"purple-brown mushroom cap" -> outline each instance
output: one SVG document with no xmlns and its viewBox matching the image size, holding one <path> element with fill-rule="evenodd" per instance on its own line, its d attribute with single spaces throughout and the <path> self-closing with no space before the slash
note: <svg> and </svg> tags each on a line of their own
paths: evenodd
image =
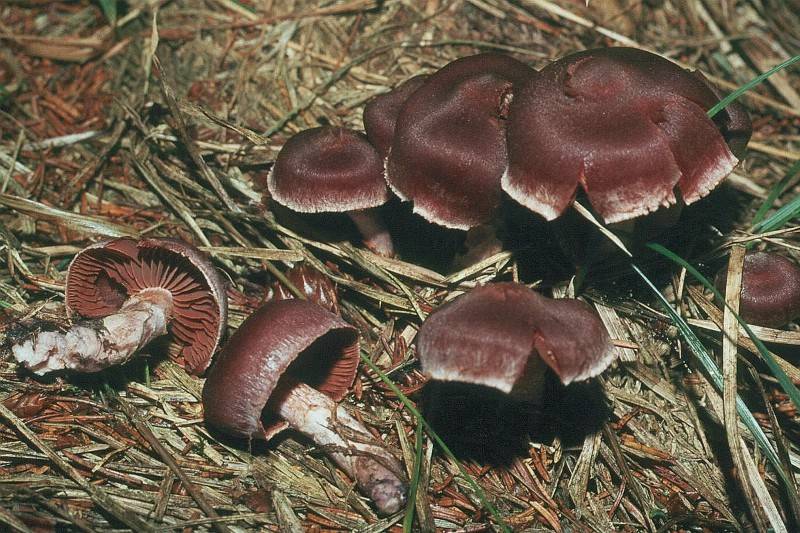
<svg viewBox="0 0 800 533">
<path fill-rule="evenodd" d="M 326 212 L 346 212 L 376 207 L 386 202 L 389 196 L 385 181 L 382 158 L 363 134 L 344 128 L 324 126 L 305 130 L 289 138 L 279 153 L 267 179 L 267 186 L 272 199 L 294 211 L 307 213 Z"/>
<path fill-rule="evenodd" d="M 748 323 L 761 326 L 776 328 L 782 327 L 800 316 L 800 267 L 786 257 L 775 253 L 763 252 L 747 253 L 743 263 L 740 303 L 740 316 Z M 724 293 L 727 276 L 727 268 L 717 274 L 716 282 L 717 288 Z"/>
<path fill-rule="evenodd" d="M 596 376 L 608 367 L 614 354 L 607 331 L 597 315 L 583 302 L 571 299 L 549 299 L 520 284 L 510 283 L 495 283 L 474 289 L 439 308 L 422 324 L 417 339 L 417 353 L 424 372 L 434 380 L 463 382 L 491 387 L 507 393 L 512 390 L 537 355 L 555 372 L 564 384 Z"/>
<path fill-rule="evenodd" d="M 429 77 L 426 75 L 420 75 L 410 78 L 388 92 L 371 98 L 365 105 L 363 115 L 363 121 L 367 137 L 383 159 L 389 152 L 394 134 L 398 115 L 404 103 L 424 82 Z"/>
<path fill-rule="evenodd" d="M 313 387 L 338 402 L 344 397 L 354 380 L 358 363 L 358 332 L 340 318 L 315 304 L 306 301 L 290 299 L 268 302 L 247 318 L 222 349 L 209 373 L 203 391 L 204 417 L 211 426 L 237 437 L 267 440 L 286 427 L 286 423 L 271 416 L 265 408 L 280 379 L 286 374 Z"/>
<path fill-rule="evenodd" d="M 172 313 L 169 328 L 178 347 L 176 361 L 190 373 L 200 375 L 206 370 L 227 326 L 227 307 L 226 284 L 206 255 L 187 243 L 171 239 L 144 239 L 118 238 L 91 245 L 76 255 L 69 267 L 66 282 L 66 303 L 69 310 L 87 318 L 105 317 L 118 311 L 127 299 L 142 290 L 150 288 L 164 288 L 172 294 Z"/>
<path fill-rule="evenodd" d="M 507 129 L 509 166 L 502 180 L 502 188 L 515 200 L 550 220 L 556 218 L 572 203 L 579 185 L 584 189 L 592 206 L 608 224 L 627 220 L 676 203 L 675 188 L 679 190 L 684 202 L 689 205 L 704 196 L 732 171 L 738 161 L 716 124 L 705 113 L 719 100 L 706 81 L 666 59 L 651 53 L 631 48 L 606 48 L 579 52 L 562 58 L 550 64 L 518 90 L 511 105 Z"/>
<path fill-rule="evenodd" d="M 491 220 L 501 199 L 500 178 L 507 164 L 505 137 L 505 125 L 508 106 L 516 87 L 535 74 L 534 70 L 510 57 L 493 53 L 484 53 L 455 60 L 432 75 L 407 99 L 398 116 L 391 147 L 386 164 L 386 181 L 401 199 L 412 201 L 414 211 L 429 221 L 448 227 L 465 230 Z"/>
</svg>

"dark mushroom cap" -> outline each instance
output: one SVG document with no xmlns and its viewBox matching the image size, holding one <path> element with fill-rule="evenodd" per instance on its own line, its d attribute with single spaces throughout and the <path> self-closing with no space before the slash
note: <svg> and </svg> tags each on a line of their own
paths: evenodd
<svg viewBox="0 0 800 533">
<path fill-rule="evenodd" d="M 439 308 L 422 324 L 417 339 L 417 352 L 424 372 L 435 380 L 462 382 L 492 387 L 507 393 L 515 386 L 536 353 L 556 373 L 564 384 L 598 375 L 611 363 L 614 353 L 607 331 L 597 315 L 582 301 L 570 299 L 549 299 L 520 284 L 510 283 L 496 283 L 474 289 Z"/>
<path fill-rule="evenodd" d="M 326 126 L 304 130 L 289 139 L 279 153 L 267 179 L 267 187 L 272 198 L 279 203 L 297 212 L 345 212 L 380 206 L 388 200 L 389 195 L 383 176 L 383 162 L 381 157 L 363 134 L 343 128 Z"/>
<path fill-rule="evenodd" d="M 509 167 L 502 180 L 503 189 L 514 199 L 549 220 L 556 218 L 572 203 L 579 184 L 583 187 L 591 204 L 608 224 L 643 215 L 676 202 L 674 188 L 678 188 L 685 203 L 690 204 L 704 196 L 729 174 L 738 162 L 717 126 L 705 113 L 719 99 L 702 79 L 660 56 L 632 48 L 604 48 L 574 53 L 550 64 L 518 90 L 510 108 L 507 132 Z"/>
<path fill-rule="evenodd" d="M 500 203 L 500 178 L 507 164 L 505 137 L 506 112 L 515 88 L 534 75 L 535 71 L 515 59 L 500 54 L 484 53 L 453 61 L 429 77 L 406 101 L 400 110 L 386 167 L 386 178 L 391 188 L 403 199 L 414 202 L 414 211 L 429 221 L 448 227 L 464 230 L 489 221 Z"/>
<path fill-rule="evenodd" d="M 338 315 L 340 314 L 336 286 L 329 278 L 319 271 L 304 263 L 298 263 L 285 273 L 286 278 L 298 289 L 304 294 L 306 299 Z M 296 298 L 284 284 L 277 280 L 266 290 L 265 301 L 291 299 Z"/>
<path fill-rule="evenodd" d="M 222 349 L 209 373 L 203 391 L 204 417 L 209 424 L 233 436 L 268 440 L 287 425 L 265 412 L 265 407 L 282 376 L 288 374 L 331 397 L 335 401 L 342 400 L 354 379 L 358 363 L 358 332 L 340 318 L 315 304 L 306 301 L 290 299 L 268 302 L 247 318 Z"/>
<path fill-rule="evenodd" d="M 735 100 L 712 118 L 713 119 L 733 153 L 739 160 L 744 156 L 746 147 L 752 134 L 752 124 L 749 115 L 744 107 L 739 100 Z M 690 72 L 700 79 L 713 93 L 716 98 L 720 100 L 726 96 L 721 90 L 703 75 L 702 71 L 696 70 Z"/>
<path fill-rule="evenodd" d="M 157 287 L 168 290 L 173 296 L 172 315 L 169 328 L 178 347 L 176 361 L 190 373 L 201 374 L 207 368 L 227 325 L 227 308 L 226 285 L 206 255 L 187 243 L 169 239 L 143 239 L 119 238 L 91 245 L 76 255 L 69 268 L 66 281 L 66 304 L 71 311 L 90 318 L 102 317 L 115 313 L 129 297 L 144 289 Z"/>
<path fill-rule="evenodd" d="M 363 121 L 367 137 L 372 144 L 384 159 L 388 154 L 394 134 L 397 118 L 401 108 L 405 102 L 424 82 L 429 77 L 425 75 L 419 75 L 408 79 L 390 91 L 371 98 L 365 105 L 363 115 Z"/>
<path fill-rule="evenodd" d="M 782 327 L 800 316 L 800 267 L 786 257 L 775 253 L 756 252 L 745 255 L 742 276 L 742 284 L 740 300 L 740 315 L 746 322 L 756 325 L 777 328 Z M 717 288 L 724 293 L 727 277 L 727 269 L 722 269 L 716 277 Z"/>
</svg>

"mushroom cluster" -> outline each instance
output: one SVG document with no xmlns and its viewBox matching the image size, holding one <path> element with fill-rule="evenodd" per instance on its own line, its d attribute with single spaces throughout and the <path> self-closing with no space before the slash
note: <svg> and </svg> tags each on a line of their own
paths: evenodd
<svg viewBox="0 0 800 533">
<path fill-rule="evenodd" d="M 357 213 L 367 247 L 388 255 L 394 251 L 384 227 L 364 210 L 384 203 L 388 197 L 381 175 L 401 200 L 411 201 L 414 211 L 432 223 L 465 231 L 491 223 L 497 216 L 503 193 L 549 221 L 560 216 L 582 189 L 593 208 L 607 224 L 630 220 L 671 205 L 692 204 L 715 188 L 735 167 L 751 135 L 750 121 L 742 106 L 734 101 L 712 119 L 706 113 L 719 99 L 719 91 L 698 72 L 687 70 L 656 54 L 633 48 L 602 48 L 572 53 L 553 62 L 538 72 L 511 57 L 490 52 L 457 59 L 430 75 L 413 77 L 393 90 L 366 103 L 363 119 L 367 138 L 353 131 L 327 127 L 301 132 L 288 141 L 278 157 L 267 183 L 272 198 L 295 211 L 349 211 Z M 379 167 L 383 157 L 385 174 Z"/>
</svg>

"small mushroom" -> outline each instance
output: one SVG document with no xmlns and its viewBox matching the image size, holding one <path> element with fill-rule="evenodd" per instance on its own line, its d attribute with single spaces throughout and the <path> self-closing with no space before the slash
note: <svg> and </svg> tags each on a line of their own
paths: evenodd
<svg viewBox="0 0 800 533">
<path fill-rule="evenodd" d="M 319 271 L 304 263 L 299 263 L 288 270 L 285 274 L 286 279 L 302 292 L 306 299 L 338 315 L 340 314 L 337 294 L 335 285 L 329 278 Z M 296 298 L 282 282 L 276 280 L 267 288 L 264 301 L 283 300 Z"/>
<path fill-rule="evenodd" d="M 157 337 L 172 332 L 176 361 L 192 374 L 201 374 L 207 368 L 227 324 L 227 303 L 225 285 L 207 257 L 191 245 L 171 239 L 143 239 L 120 238 L 94 244 L 80 252 L 69 266 L 66 282 L 66 304 L 69 311 L 93 320 L 78 321 L 65 331 L 44 331 L 36 333 L 12 347 L 15 358 L 39 375 L 58 370 L 93 372 L 128 361 L 136 352 Z"/>
<path fill-rule="evenodd" d="M 516 88 L 536 74 L 533 69 L 510 57 L 493 53 L 482 53 L 453 61 L 432 75 L 407 98 L 399 113 L 386 166 L 386 180 L 400 199 L 412 201 L 414 211 L 429 221 L 450 228 L 465 230 L 491 221 L 501 200 L 500 178 L 507 165 L 505 131 L 505 124 L 509 105 Z"/>
<path fill-rule="evenodd" d="M 373 438 L 366 428 L 336 403 L 344 397 L 353 381 L 357 370 L 359 345 L 357 331 L 337 316 L 310 302 L 292 299 L 269 302 L 247 318 L 222 350 L 209 374 L 203 390 L 203 403 L 206 422 L 229 435 L 243 438 L 269 440 L 281 430 L 290 427 L 307 436 L 319 446 L 330 448 L 330 457 L 355 480 L 362 492 L 371 498 L 379 512 L 391 515 L 405 504 L 407 487 L 399 462 Z"/>
<path fill-rule="evenodd" d="M 366 246 L 379 254 L 389 256 L 394 255 L 394 247 L 388 231 L 373 208 L 380 206 L 388 200 L 389 194 L 383 176 L 383 162 L 379 154 L 363 134 L 343 128 L 325 126 L 302 131 L 289 139 L 279 153 L 267 179 L 267 187 L 272 198 L 280 204 L 300 213 L 346 212 L 360 231 Z"/>
<path fill-rule="evenodd" d="M 774 328 L 779 328 L 800 317 L 800 267 L 784 256 L 768 252 L 754 252 L 745 255 L 742 273 L 742 285 L 740 299 L 740 316 L 750 324 Z M 724 293 L 727 277 L 727 269 L 723 269 L 716 276 L 716 287 Z"/>
<path fill-rule="evenodd" d="M 706 195 L 733 170 L 739 161 L 725 138 L 726 131 L 731 133 L 730 141 L 737 152 L 749 136 L 749 122 L 739 106 L 723 110 L 715 123 L 705 112 L 719 100 L 704 79 L 655 54 L 632 48 L 605 48 L 574 53 L 553 62 L 519 88 L 511 105 L 507 129 L 508 149 L 508 168 L 502 179 L 502 187 L 513 199 L 549 220 L 556 218 L 572 203 L 579 185 L 583 188 L 592 206 L 607 223 L 624 221 L 676 203 L 676 187 L 687 206 Z"/>
<path fill-rule="evenodd" d="M 422 324 L 417 339 L 417 352 L 424 373 L 434 380 L 459 382 L 491 387 L 533 403 L 539 402 L 543 391 L 545 368 L 551 368 L 564 384 L 587 379 L 600 374 L 612 361 L 614 353 L 605 326 L 586 303 L 572 299 L 549 299 L 520 284 L 512 283 L 495 283 L 476 288 L 439 308 Z"/>
<path fill-rule="evenodd" d="M 394 135 L 397 118 L 404 103 L 425 81 L 429 77 L 426 75 L 419 75 L 408 79 L 390 91 L 371 98 L 365 105 L 363 115 L 363 121 L 367 137 L 383 159 L 388 155 Z"/>
</svg>

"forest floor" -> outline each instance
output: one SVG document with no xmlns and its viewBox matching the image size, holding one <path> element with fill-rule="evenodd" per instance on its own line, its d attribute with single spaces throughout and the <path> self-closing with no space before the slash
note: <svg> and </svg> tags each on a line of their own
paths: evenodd
<svg viewBox="0 0 800 533">
<path fill-rule="evenodd" d="M 245 297 L 232 302 L 230 329 L 234 330 L 275 281 L 274 273 L 304 262 L 335 283 L 343 317 L 361 331 L 364 358 L 352 393 L 344 401 L 402 461 L 412 482 L 413 507 L 380 518 L 344 474 L 305 438 L 288 431 L 269 444 L 229 441 L 204 426 L 200 393 L 204 379 L 189 376 L 154 344 L 139 361 L 95 375 L 40 379 L 19 368 L 6 349 L 0 356 L 0 531 L 121 531 L 143 523 L 158 531 L 402 531 L 586 531 L 752 531 L 785 522 L 789 531 L 800 528 L 795 474 L 800 466 L 800 416 L 750 339 L 739 337 L 738 368 L 723 360 L 722 312 L 692 273 L 651 250 L 637 250 L 636 263 L 690 326 L 696 337 L 687 337 L 625 258 L 610 259 L 575 276 L 576 270 L 554 243 L 552 228 L 510 204 L 504 251 L 461 271 L 447 270 L 463 243 L 462 233 L 429 227 L 396 200 L 384 209 L 402 259 L 381 259 L 361 249 L 341 217 L 306 219 L 262 203 L 265 175 L 287 137 L 325 123 L 362 130 L 363 103 L 414 75 L 432 72 L 455 58 L 483 51 L 504 52 L 538 69 L 569 52 L 595 47 L 630 46 L 651 50 L 707 75 L 726 94 L 800 51 L 800 4 L 795 0 L 594 0 L 590 2 L 533 0 L 188 0 L 72 1 L 11 0 L 0 4 L 0 299 L 7 342 L 18 340 L 19 325 L 64 321 L 64 274 L 72 256 L 89 242 L 113 236 L 172 236 L 202 247 Z M 423 318 L 440 303 L 479 284 L 515 279 L 561 295 L 575 292 L 595 307 L 613 336 L 619 360 L 598 379 L 564 388 L 551 382 L 545 403 L 527 416 L 495 399 L 470 395 L 446 400 L 425 390 L 412 341 Z M 718 190 L 684 211 L 679 224 L 657 239 L 710 278 L 724 264 L 730 246 L 749 243 L 800 259 L 800 240 L 789 216 L 769 233 L 753 231 L 754 218 L 772 190 L 780 192 L 765 216 L 792 202 L 800 189 L 800 69 L 790 67 L 740 97 L 753 118 L 753 137 L 745 160 Z M 775 450 L 780 468 L 768 460 L 746 425 L 726 423 L 723 395 L 699 361 L 703 353 L 737 383 L 745 408 Z M 800 384 L 800 330 L 793 325 L 784 331 L 758 329 L 788 379 Z M 446 454 L 408 408 L 415 405 L 453 453 Z"/>
</svg>

